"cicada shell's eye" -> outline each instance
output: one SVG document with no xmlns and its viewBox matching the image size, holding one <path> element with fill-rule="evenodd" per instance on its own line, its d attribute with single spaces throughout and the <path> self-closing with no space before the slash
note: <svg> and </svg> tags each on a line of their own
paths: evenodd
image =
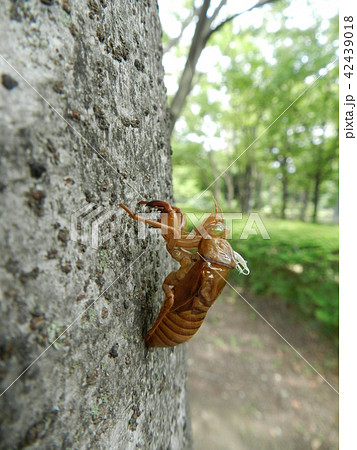
<svg viewBox="0 0 357 450">
<path fill-rule="evenodd" d="M 209 229 L 209 233 L 214 236 L 220 236 L 224 234 L 225 232 L 225 227 L 223 223 L 215 223 L 217 224 L 213 224 Z"/>
</svg>

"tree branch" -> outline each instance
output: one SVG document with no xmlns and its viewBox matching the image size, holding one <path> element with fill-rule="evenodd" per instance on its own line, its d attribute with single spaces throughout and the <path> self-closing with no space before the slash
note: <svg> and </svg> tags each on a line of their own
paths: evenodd
<svg viewBox="0 0 357 450">
<path fill-rule="evenodd" d="M 248 9 L 235 14 L 227 18 L 214 28 L 210 30 L 209 37 L 215 32 L 217 31 L 227 23 L 231 21 L 237 17 L 256 8 L 263 6 L 266 4 L 272 3 L 278 0 L 261 0 L 258 2 L 250 8 Z"/>
<path fill-rule="evenodd" d="M 209 30 L 209 25 L 207 15 L 207 11 L 210 5 L 211 0 L 204 0 L 203 4 L 200 11 L 199 17 L 186 62 L 185 67 L 180 80 L 179 87 L 174 97 L 170 107 L 170 114 L 171 118 L 170 129 L 170 134 L 172 133 L 175 123 L 181 112 L 184 105 L 185 100 L 191 89 L 193 78 L 198 60 L 202 51 L 206 44 L 205 36 L 208 36 L 207 29 Z"/>
<path fill-rule="evenodd" d="M 196 15 L 198 16 L 200 15 L 201 7 L 199 8 L 195 8 L 195 6 L 190 14 L 182 24 L 180 32 L 178 36 L 172 39 L 171 40 L 165 47 L 163 51 L 163 54 L 165 54 L 173 47 L 178 44 L 186 28 L 189 26 Z"/>
<path fill-rule="evenodd" d="M 223 6 L 226 4 L 227 0 L 221 0 L 220 4 L 218 6 L 212 15 L 209 20 L 210 24 L 212 24 L 215 19 L 218 15 Z"/>
</svg>

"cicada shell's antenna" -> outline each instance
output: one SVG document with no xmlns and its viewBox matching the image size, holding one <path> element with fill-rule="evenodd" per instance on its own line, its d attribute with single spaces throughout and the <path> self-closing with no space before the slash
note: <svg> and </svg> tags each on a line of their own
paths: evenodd
<svg viewBox="0 0 357 450">
<path fill-rule="evenodd" d="M 221 212 L 221 217 L 223 221 L 223 211 L 221 207 L 219 205 L 219 208 Z"/>
<path fill-rule="evenodd" d="M 222 209 L 218 204 L 215 198 L 211 192 L 211 195 L 215 204 L 215 215 L 217 219 L 218 209 L 220 210 L 220 214 L 223 221 L 223 211 Z"/>
<path fill-rule="evenodd" d="M 215 205 L 215 215 L 217 218 L 218 208 L 219 207 L 217 202 L 213 194 L 212 193 L 211 191 L 211 195 Z"/>
</svg>

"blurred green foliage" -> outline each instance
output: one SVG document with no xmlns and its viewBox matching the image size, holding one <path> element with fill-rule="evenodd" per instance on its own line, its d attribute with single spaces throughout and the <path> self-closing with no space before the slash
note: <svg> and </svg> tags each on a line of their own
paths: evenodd
<svg viewBox="0 0 357 450">
<path fill-rule="evenodd" d="M 248 262 L 251 272 L 249 276 L 242 276 L 237 271 L 233 271 L 233 279 L 240 285 L 262 296 L 271 296 L 278 297 L 283 302 L 295 305 L 305 316 L 316 319 L 330 336 L 336 337 L 338 328 L 338 227 L 333 225 L 310 224 L 294 221 L 288 221 L 265 219 L 264 224 L 267 229 L 271 239 L 264 240 L 259 234 L 250 236 L 246 239 L 239 239 L 243 225 L 238 225 L 233 234 L 234 238 L 231 244 Z"/>
<path fill-rule="evenodd" d="M 288 16 L 281 4 L 277 4 L 272 12 L 267 13 L 260 27 L 240 25 L 238 34 L 231 22 L 213 35 L 206 50 L 221 56 L 210 73 L 196 73 L 196 84 L 187 100 L 183 115 L 179 120 L 172 140 L 174 187 L 176 200 L 186 204 L 217 179 L 210 189 L 224 209 L 247 212 L 258 210 L 267 215 L 304 220 L 336 220 L 338 205 L 338 73 L 337 56 L 338 18 L 334 17 L 327 21 L 316 20 L 315 24 L 303 30 L 291 27 Z M 267 31 L 272 20 L 280 24 L 277 30 Z M 203 206 L 202 199 L 195 199 L 199 208 Z"/>
</svg>

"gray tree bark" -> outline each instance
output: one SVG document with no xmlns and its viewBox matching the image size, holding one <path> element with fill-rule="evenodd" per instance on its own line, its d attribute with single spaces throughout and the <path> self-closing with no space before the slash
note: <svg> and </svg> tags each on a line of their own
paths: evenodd
<svg viewBox="0 0 357 450">
<path fill-rule="evenodd" d="M 172 202 L 169 120 L 161 61 L 161 32 L 156 1 L 111 1 L 33 0 L 0 2 L 0 58 L 1 232 L 0 241 L 1 317 L 0 365 L 1 387 L 1 448 L 52 448 L 175 449 L 190 448 L 190 426 L 187 412 L 185 347 L 147 350 L 143 337 L 158 313 L 163 297 L 161 285 L 172 264 L 162 240 L 149 233 L 145 239 L 138 239 L 136 224 L 123 212 L 118 212 L 118 202 L 134 207 L 142 199 L 165 199 Z M 100 238 L 110 231 L 112 237 L 95 246 L 97 225 Z"/>
</svg>

